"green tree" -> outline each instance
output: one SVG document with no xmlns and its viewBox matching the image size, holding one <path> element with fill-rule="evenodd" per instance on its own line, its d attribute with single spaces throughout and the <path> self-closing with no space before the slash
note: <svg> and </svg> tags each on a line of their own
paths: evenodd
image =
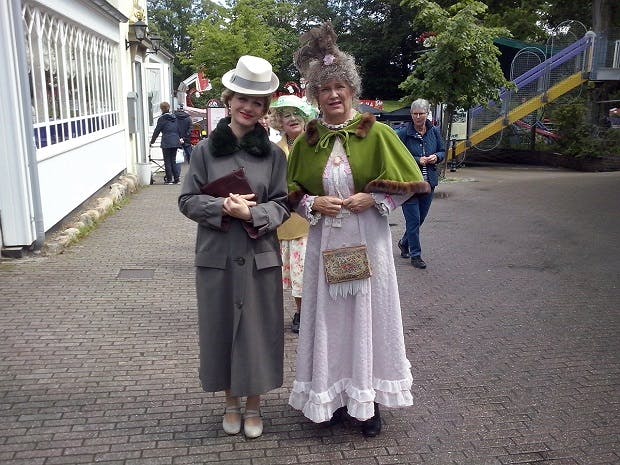
<svg viewBox="0 0 620 465">
<path fill-rule="evenodd" d="M 577 20 L 583 23 L 588 28 L 592 28 L 592 0 L 585 0 L 577 2 L 574 2 L 562 0 L 551 0 L 546 17 L 546 26 L 550 28 L 554 28 L 563 22 L 569 20 Z"/>
<path fill-rule="evenodd" d="M 488 13 L 485 19 L 486 25 L 492 27 L 503 27 L 509 30 L 513 38 L 524 41 L 544 42 L 549 34 L 545 28 L 547 22 L 549 5 L 547 1 L 521 0 L 485 0 L 485 3 L 488 7 Z"/>
<path fill-rule="evenodd" d="M 156 32 L 161 36 L 163 46 L 174 54 L 176 58 L 173 64 L 173 84 L 175 89 L 181 81 L 196 72 L 190 61 L 192 47 L 189 27 L 207 17 L 221 16 L 227 9 L 209 0 L 148 0 L 147 5 L 149 29 Z"/>
<path fill-rule="evenodd" d="M 419 46 L 415 43 L 416 33 L 410 26 L 415 14 L 412 9 L 400 5 L 400 0 L 368 0 L 359 4 L 361 9 L 358 19 L 351 25 L 349 32 L 340 40 L 342 48 L 356 57 L 363 83 L 362 96 L 369 99 L 379 98 L 384 99 L 396 100 L 403 96 L 398 86 L 410 73 L 409 65 L 414 59 Z"/>
<path fill-rule="evenodd" d="M 501 87 L 513 87 L 504 77 L 498 59 L 499 51 L 493 43 L 494 38 L 510 35 L 505 28 L 486 27 L 480 18 L 487 9 L 487 5 L 475 0 L 462 0 L 446 10 L 431 0 L 404 0 L 411 6 L 420 9 L 415 22 L 426 26 L 427 30 L 436 34 L 432 41 L 432 47 L 418 59 L 411 75 L 400 86 L 407 94 L 406 99 L 410 101 L 419 97 L 425 98 L 436 104 L 444 103 L 447 108 L 446 115 L 448 122 L 448 137 L 450 137 L 452 117 L 456 108 L 467 109 L 499 99 Z"/>
<path fill-rule="evenodd" d="M 148 0 L 149 26 L 160 33 L 165 47 L 175 53 L 174 71 L 174 85 L 203 67 L 216 86 L 211 97 L 219 96 L 218 77 L 233 65 L 240 53 L 262 54 L 272 62 L 281 82 L 298 81 L 299 76 L 292 63 L 292 56 L 298 45 L 298 37 L 307 30 L 327 20 L 331 20 L 338 35 L 340 48 L 354 55 L 359 66 L 363 84 L 363 98 L 398 99 L 412 92 L 397 85 L 408 79 L 414 68 L 424 69 L 424 58 L 415 61 L 425 49 L 415 41 L 423 31 L 434 31 L 443 34 L 439 48 L 448 58 L 461 57 L 459 68 L 468 64 L 482 48 L 493 52 L 488 43 L 477 45 L 476 35 L 481 24 L 482 12 L 473 11 L 485 4 L 489 7 L 484 13 L 484 26 L 497 37 L 511 35 L 524 41 L 544 41 L 550 28 L 568 19 L 576 19 L 591 27 L 593 4 L 597 1 L 605 12 L 599 16 L 616 24 L 620 4 L 613 0 L 588 0 L 578 3 L 561 0 L 497 0 L 461 1 L 454 6 L 455 0 L 435 0 L 435 7 L 445 12 L 436 23 L 420 19 L 437 10 L 426 11 L 431 2 L 414 0 L 345 0 L 229 0 L 225 6 L 210 0 Z M 441 24 L 442 20 L 459 21 L 456 13 L 459 8 L 467 10 L 460 14 L 465 27 L 460 30 L 458 24 Z M 453 67 L 446 64 L 446 75 L 458 79 L 461 72 L 454 74 Z M 459 49 L 458 42 L 471 44 L 467 55 Z M 412 22 L 419 9 L 418 22 Z M 490 75 L 480 72 L 486 80 Z"/>
<path fill-rule="evenodd" d="M 285 70 L 284 75 L 288 72 L 287 68 L 292 62 L 292 52 L 289 44 L 296 35 L 292 29 L 283 26 L 293 18 L 292 7 L 283 2 L 272 0 L 238 0 L 227 9 L 224 16 L 207 17 L 198 24 L 191 26 L 189 30 L 192 41 L 192 55 L 189 60 L 195 69 L 204 70 L 211 79 L 213 89 L 210 93 L 210 97 L 217 97 L 222 90 L 221 77 L 225 72 L 235 67 L 238 57 L 242 55 L 253 55 L 262 57 L 271 63 L 275 73 L 281 75 L 280 71 Z M 285 56 L 284 50 L 290 50 L 290 56 Z"/>
</svg>

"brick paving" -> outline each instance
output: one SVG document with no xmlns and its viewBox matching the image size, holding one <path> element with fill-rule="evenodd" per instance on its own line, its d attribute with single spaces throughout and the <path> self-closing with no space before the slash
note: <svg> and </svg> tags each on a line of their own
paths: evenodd
<svg viewBox="0 0 620 465">
<path fill-rule="evenodd" d="M 578 173 L 553 169 L 479 166 L 448 174 L 453 182 L 442 183 L 422 235 L 427 270 L 416 270 L 396 255 L 408 354 L 413 366 L 415 405 L 409 409 L 383 410 L 384 432 L 375 439 L 364 439 L 353 422 L 329 429 L 312 424 L 286 405 L 295 365 L 296 336 L 286 330 L 285 386 L 264 396 L 265 435 L 255 441 L 221 431 L 222 394 L 204 394 L 198 385 L 196 322 L 192 259 L 195 226 L 175 209 L 178 186 L 151 185 L 133 195 L 126 206 L 105 220 L 92 234 L 59 255 L 0 261 L 0 464 L 5 465 L 103 464 L 108 465 L 271 464 L 578 465 L 620 464 L 620 173 Z M 395 241 L 404 228 L 400 210 L 390 217 Z M 293 301 L 287 294 L 286 325 L 293 313 Z"/>
</svg>

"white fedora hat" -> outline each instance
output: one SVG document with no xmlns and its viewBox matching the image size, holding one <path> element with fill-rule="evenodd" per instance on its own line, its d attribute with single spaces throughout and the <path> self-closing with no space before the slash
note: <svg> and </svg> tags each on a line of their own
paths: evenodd
<svg viewBox="0 0 620 465">
<path fill-rule="evenodd" d="M 250 95 L 268 95 L 273 93 L 279 86 L 279 79 L 272 71 L 272 66 L 268 61 L 262 58 L 248 55 L 244 55 L 239 58 L 235 69 L 229 71 L 224 74 L 222 78 L 222 84 L 227 88 L 235 92 Z"/>
</svg>

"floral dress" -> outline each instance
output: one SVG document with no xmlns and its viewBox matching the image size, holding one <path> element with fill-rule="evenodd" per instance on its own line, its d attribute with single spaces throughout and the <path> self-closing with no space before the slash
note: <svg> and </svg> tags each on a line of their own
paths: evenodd
<svg viewBox="0 0 620 465">
<path fill-rule="evenodd" d="M 291 289 L 291 295 L 296 298 L 302 298 L 303 282 L 304 262 L 308 231 L 308 222 L 294 211 L 288 220 L 278 228 L 278 237 L 280 241 L 281 252 L 283 264 L 282 267 L 282 279 L 283 289 Z M 289 153 L 289 147 L 287 143 L 287 137 L 285 136 L 276 144 L 282 148 L 287 157 Z"/>
</svg>

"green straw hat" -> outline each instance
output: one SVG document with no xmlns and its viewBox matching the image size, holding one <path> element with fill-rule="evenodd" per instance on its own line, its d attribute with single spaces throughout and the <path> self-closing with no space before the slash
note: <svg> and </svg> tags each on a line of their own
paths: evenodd
<svg viewBox="0 0 620 465">
<path fill-rule="evenodd" d="M 294 95 L 281 95 L 277 100 L 272 103 L 270 107 L 275 109 L 279 108 L 290 107 L 298 109 L 303 112 L 305 116 L 309 119 L 313 119 L 318 115 L 318 111 L 313 107 L 306 101 Z"/>
</svg>

